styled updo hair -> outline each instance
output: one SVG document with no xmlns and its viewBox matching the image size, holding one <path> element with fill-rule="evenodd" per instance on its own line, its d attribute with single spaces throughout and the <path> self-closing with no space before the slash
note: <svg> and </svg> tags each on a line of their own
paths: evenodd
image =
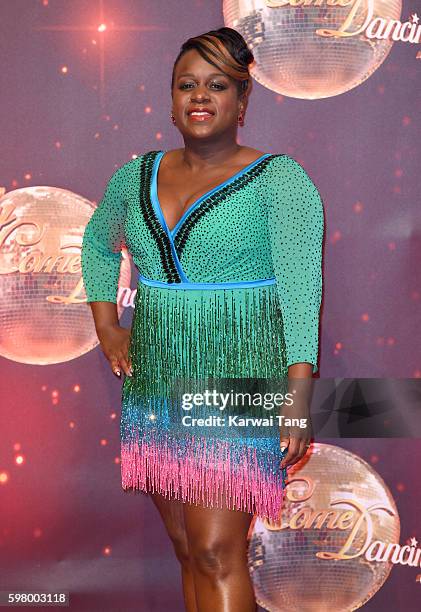
<svg viewBox="0 0 421 612">
<path fill-rule="evenodd" d="M 174 63 L 171 82 L 171 91 L 173 90 L 175 69 L 178 62 L 185 52 L 194 49 L 208 62 L 232 78 L 237 82 L 238 94 L 248 96 L 251 90 L 252 82 L 248 67 L 254 60 L 254 57 L 242 35 L 234 29 L 227 27 L 222 27 L 217 30 L 212 30 L 201 35 L 190 38 L 181 46 L 181 49 Z"/>
</svg>

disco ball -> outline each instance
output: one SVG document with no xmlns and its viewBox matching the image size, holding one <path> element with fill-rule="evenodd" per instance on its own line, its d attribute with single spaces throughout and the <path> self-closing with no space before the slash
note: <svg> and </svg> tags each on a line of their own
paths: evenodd
<svg viewBox="0 0 421 612">
<path fill-rule="evenodd" d="M 402 4 L 401 0 L 367 0 L 348 3 L 347 7 L 322 3 L 320 7 L 312 4 L 305 6 L 296 0 L 292 2 L 275 0 L 223 0 L 223 12 L 225 25 L 241 33 L 254 54 L 256 62 L 249 71 L 257 81 L 271 90 L 293 98 L 314 99 L 330 97 L 343 93 L 361 84 L 381 65 L 391 49 L 393 41 L 385 39 L 370 39 L 362 32 L 352 36 L 328 37 L 318 34 L 316 30 L 338 30 L 347 25 L 345 32 L 358 32 L 365 23 L 369 6 L 373 7 L 373 18 L 400 19 Z"/>
<path fill-rule="evenodd" d="M 90 201 L 68 190 L 47 186 L 37 186 L 18 189 L 7 193 L 0 200 L 0 327 L 0 354 L 16 362 L 41 365 L 64 362 L 83 355 L 98 344 L 92 314 L 86 300 L 81 272 L 81 248 L 84 229 L 94 210 Z M 131 266 L 130 259 L 126 256 L 121 267 L 120 284 L 130 287 Z"/>
<path fill-rule="evenodd" d="M 330 609 L 341 612 L 358 609 L 380 589 L 391 571 L 392 563 L 371 561 L 361 554 L 370 543 L 379 540 L 386 543 L 399 543 L 400 525 L 398 512 L 391 494 L 384 482 L 371 466 L 353 453 L 332 445 L 316 443 L 312 445 L 310 453 L 289 469 L 281 520 L 277 525 L 257 518 L 252 526 L 248 552 L 250 573 L 252 577 L 257 603 L 270 612 L 317 612 Z"/>
</svg>

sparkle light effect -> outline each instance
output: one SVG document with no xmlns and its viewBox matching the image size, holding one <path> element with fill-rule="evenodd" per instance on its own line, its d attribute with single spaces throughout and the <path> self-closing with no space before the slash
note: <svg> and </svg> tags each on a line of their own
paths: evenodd
<svg viewBox="0 0 421 612">
<path fill-rule="evenodd" d="M 134 24 L 126 26 L 124 25 L 116 25 L 113 19 L 108 20 L 105 16 L 104 4 L 104 0 L 98 0 L 98 11 L 99 15 L 96 19 L 96 25 L 92 24 L 82 25 L 62 25 L 36 26 L 32 28 L 36 31 L 65 32 L 84 32 L 90 33 L 94 32 L 98 34 L 99 60 L 99 81 L 100 87 L 99 92 L 100 106 L 103 111 L 106 105 L 105 96 L 105 79 L 106 35 L 121 32 L 135 32 L 170 31 L 169 27 L 154 25 L 140 25 Z M 61 71 L 64 75 L 68 73 L 68 66 L 62 66 Z M 97 46 L 97 40 L 92 38 L 91 42 L 93 46 Z M 47 8 L 49 7 L 48 1 L 44 0 L 43 6 Z M 123 55 L 124 52 L 124 45 L 120 45 L 120 50 Z M 116 52 L 116 46 L 113 46 L 113 53 Z M 88 50 L 84 49 L 83 53 L 86 54 Z M 92 16 L 93 21 L 96 18 Z"/>
<path fill-rule="evenodd" d="M 331 236 L 330 241 L 333 244 L 337 243 L 342 237 L 342 235 L 341 231 L 337 230 L 336 231 L 335 230 Z"/>
<path fill-rule="evenodd" d="M 6 471 L 2 471 L 1 473 L 0 471 L 0 485 L 4 485 L 4 484 L 8 483 L 9 479 L 9 475 Z"/>
</svg>

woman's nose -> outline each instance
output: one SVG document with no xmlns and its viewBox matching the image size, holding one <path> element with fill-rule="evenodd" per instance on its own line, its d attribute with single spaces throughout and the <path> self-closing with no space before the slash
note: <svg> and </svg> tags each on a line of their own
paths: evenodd
<svg viewBox="0 0 421 612">
<path fill-rule="evenodd" d="M 208 93 L 204 90 L 200 91 L 199 87 L 198 90 L 197 88 L 193 94 L 192 92 L 191 99 L 197 101 L 202 101 L 210 99 Z"/>
</svg>

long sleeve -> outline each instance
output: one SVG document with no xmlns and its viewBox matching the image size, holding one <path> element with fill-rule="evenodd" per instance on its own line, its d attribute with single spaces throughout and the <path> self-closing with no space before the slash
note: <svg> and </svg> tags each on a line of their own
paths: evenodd
<svg viewBox="0 0 421 612">
<path fill-rule="evenodd" d="M 272 259 L 282 313 L 287 356 L 287 365 L 304 362 L 313 363 L 313 374 L 319 370 L 317 364 L 319 340 L 319 318 L 322 290 L 322 246 L 324 227 L 323 204 L 318 190 L 301 165 L 288 155 L 280 155 L 275 158 L 274 172 L 271 178 L 273 191 L 268 213 L 268 226 Z"/>
<path fill-rule="evenodd" d="M 109 181 L 102 199 L 93 213 L 85 229 L 83 237 L 81 256 L 82 276 L 88 302 L 99 301 L 107 301 L 117 303 L 117 295 L 119 275 L 122 256 L 121 250 L 125 243 L 124 224 L 126 213 L 126 204 L 124 194 L 124 182 L 125 166 L 121 166 L 114 172 Z"/>
</svg>

